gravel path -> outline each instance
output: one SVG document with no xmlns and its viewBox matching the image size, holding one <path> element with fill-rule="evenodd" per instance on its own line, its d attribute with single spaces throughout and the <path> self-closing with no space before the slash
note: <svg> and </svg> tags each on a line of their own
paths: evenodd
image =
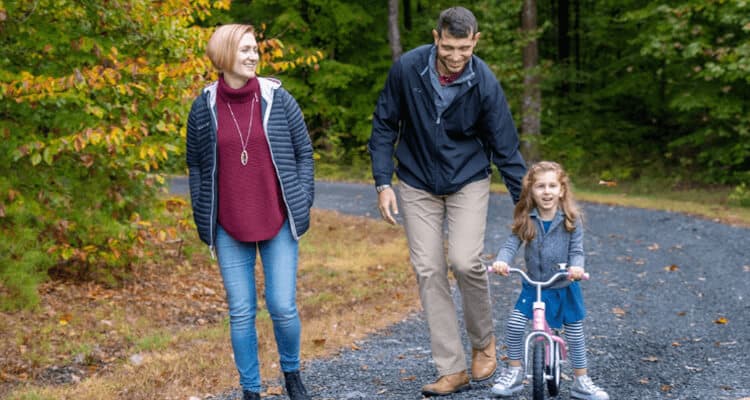
<svg viewBox="0 0 750 400">
<path fill-rule="evenodd" d="M 582 203 L 586 219 L 585 247 L 591 280 L 582 284 L 588 311 L 586 327 L 590 375 L 616 399 L 742 399 L 750 396 L 750 304 L 750 249 L 749 229 L 728 226 L 675 213 Z M 305 364 L 303 377 L 314 399 L 421 399 L 420 388 L 435 379 L 435 371 L 430 359 L 428 332 L 422 313 L 417 313 L 357 344 L 358 350 L 343 350 L 333 358 L 313 360 Z M 315 207 L 371 217 L 376 214 L 376 198 L 372 185 L 317 182 Z M 512 206 L 508 195 L 492 195 L 485 248 L 494 253 L 509 234 Z M 490 278 L 494 309 L 495 332 L 502 347 L 505 319 L 519 291 L 519 279 L 494 276 Z M 444 399 L 489 399 L 491 383 L 472 384 L 471 389 Z M 239 399 L 236 389 L 211 398 L 217 400 Z M 563 382 L 560 399 L 569 399 L 570 381 Z M 531 393 L 528 388 L 513 399 L 530 399 Z M 563 373 L 572 376 L 571 368 L 564 365 Z"/>
</svg>

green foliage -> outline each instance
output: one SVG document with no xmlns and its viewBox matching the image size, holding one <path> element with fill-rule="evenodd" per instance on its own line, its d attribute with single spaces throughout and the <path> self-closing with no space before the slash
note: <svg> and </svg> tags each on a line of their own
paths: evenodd
<svg viewBox="0 0 750 400">
<path fill-rule="evenodd" d="M 662 65 L 656 72 L 663 76 L 663 89 L 667 112 L 672 117 L 679 135 L 667 143 L 669 151 L 666 155 L 707 182 L 734 183 L 750 178 L 750 120 L 747 99 L 750 94 L 750 30 L 750 4 L 744 1 L 699 1 L 689 0 L 668 5 L 655 3 L 626 15 L 623 21 L 644 26 L 632 42 L 640 47 L 642 60 Z"/>
<path fill-rule="evenodd" d="M 348 163 L 356 159 L 366 158 L 365 146 L 370 130 L 370 118 L 376 98 L 391 62 L 386 37 L 387 5 L 373 7 L 372 3 L 363 0 L 347 1 L 331 0 L 289 1 L 260 0 L 248 3 L 234 4 L 228 12 L 215 15 L 213 21 L 222 23 L 241 20 L 262 27 L 264 36 L 283 39 L 288 47 L 297 48 L 318 49 L 326 59 L 312 65 L 277 73 L 284 85 L 295 97 L 303 110 L 319 160 Z M 247 20 L 248 15 L 252 16 L 252 21 Z"/>
<path fill-rule="evenodd" d="M 184 134 L 185 103 L 194 96 L 195 87 L 205 73 L 205 61 L 197 55 L 206 37 L 202 30 L 191 28 L 193 19 L 209 13 L 211 8 L 194 2 L 173 0 L 155 3 L 143 0 L 121 2 L 122 8 L 96 2 L 73 2 L 62 0 L 36 0 L 0 4 L 4 18 L 0 20 L 0 155 L 0 230 L 4 237 L 14 237 L 0 244 L 0 276 L 3 308 L 30 306 L 36 303 L 36 285 L 47 278 L 48 271 L 67 277 L 95 279 L 114 284 L 140 258 L 149 235 L 147 217 L 162 179 L 157 170 L 181 153 L 179 143 Z"/>
<path fill-rule="evenodd" d="M 106 2 L 76 2 L 65 0 L 22 0 L 7 4 L 0 2 L 0 155 L 0 233 L 19 239 L 0 244 L 0 292 L 6 307 L 35 304 L 34 286 L 50 274 L 78 279 L 94 279 L 115 285 L 148 253 L 147 249 L 168 236 L 153 229 L 151 221 L 157 193 L 164 183 L 163 173 L 184 171 L 185 120 L 192 101 L 202 86 L 217 78 L 203 51 L 211 30 L 195 25 L 218 10 L 229 8 L 230 1 L 180 0 L 153 1 L 137 0 L 120 1 L 116 8 Z M 322 56 L 321 52 L 285 48 L 279 39 L 259 40 L 263 52 L 261 66 L 272 71 L 286 71 L 316 63 Z"/>
<path fill-rule="evenodd" d="M 750 187 L 744 181 L 740 185 L 736 186 L 732 193 L 728 196 L 730 203 L 738 205 L 742 207 L 750 207 Z"/>
</svg>

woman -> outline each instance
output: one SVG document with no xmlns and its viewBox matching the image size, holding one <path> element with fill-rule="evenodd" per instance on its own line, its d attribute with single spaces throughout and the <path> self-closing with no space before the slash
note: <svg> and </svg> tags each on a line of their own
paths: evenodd
<svg viewBox="0 0 750 400">
<path fill-rule="evenodd" d="M 219 72 L 219 79 L 204 89 L 194 102 L 189 115 L 187 134 L 187 159 L 191 200 L 196 225 L 201 240 L 208 244 L 212 254 L 217 256 L 229 307 L 231 340 L 244 400 L 260 398 L 261 383 L 255 322 L 257 306 L 255 276 L 256 252 L 260 253 L 265 279 L 265 299 L 272 321 L 286 388 L 290 399 L 310 399 L 300 378 L 300 321 L 296 306 L 296 278 L 298 255 L 298 239 L 309 227 L 314 191 L 312 146 L 299 106 L 278 80 L 256 76 L 259 55 L 253 26 L 232 24 L 218 27 L 207 43 L 207 55 Z"/>
</svg>

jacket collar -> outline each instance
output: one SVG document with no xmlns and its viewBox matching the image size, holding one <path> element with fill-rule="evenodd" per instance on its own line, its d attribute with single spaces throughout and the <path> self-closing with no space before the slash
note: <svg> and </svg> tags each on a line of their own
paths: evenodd
<svg viewBox="0 0 750 400">
<path fill-rule="evenodd" d="M 419 56 L 414 59 L 412 67 L 421 78 L 423 82 L 427 87 L 431 87 L 431 72 L 437 77 L 437 73 L 435 69 L 436 46 L 433 44 L 425 44 L 412 51 L 418 52 Z M 476 62 L 477 56 L 473 54 L 462 75 L 453 84 L 461 84 L 460 95 L 478 83 L 474 69 Z"/>
<path fill-rule="evenodd" d="M 273 91 L 277 89 L 282 85 L 280 80 L 273 78 L 257 77 L 260 86 L 261 96 L 265 103 L 266 104 L 270 104 L 273 98 Z M 215 107 L 217 94 L 218 82 L 213 82 L 203 89 L 203 93 L 208 96 L 209 104 L 212 109 Z"/>
<path fill-rule="evenodd" d="M 557 212 L 553 218 L 551 223 L 547 232 L 549 232 L 558 225 L 564 221 L 565 215 L 562 210 L 558 208 Z M 536 208 L 534 208 L 529 212 L 529 216 L 533 219 L 538 220 L 537 224 L 541 227 L 542 221 Z"/>
<path fill-rule="evenodd" d="M 451 83 L 450 85 L 459 85 L 465 82 L 469 82 L 470 87 L 475 75 L 473 68 L 474 55 L 472 55 L 467 64 L 463 70 L 461 76 Z M 427 65 L 430 74 L 436 79 L 438 79 L 439 74 L 436 67 L 437 53 L 437 47 L 433 44 L 430 49 Z"/>
</svg>

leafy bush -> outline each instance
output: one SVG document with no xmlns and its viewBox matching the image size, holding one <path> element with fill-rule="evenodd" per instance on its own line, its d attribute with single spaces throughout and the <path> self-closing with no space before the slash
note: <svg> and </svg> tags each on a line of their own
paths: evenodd
<svg viewBox="0 0 750 400">
<path fill-rule="evenodd" d="M 35 303 L 34 286 L 46 278 L 48 272 L 78 279 L 96 279 L 114 284 L 144 255 L 143 248 L 152 237 L 149 220 L 158 190 L 164 184 L 163 172 L 184 171 L 185 120 L 191 102 L 207 81 L 217 78 L 203 52 L 210 30 L 195 26 L 195 22 L 229 6 L 230 1 L 172 0 L 163 1 L 129 0 L 116 7 L 100 2 L 71 2 L 63 0 L 22 0 L 0 4 L 0 154 L 0 234 L 15 239 L 0 242 L 0 294 L 5 308 Z M 274 71 L 317 62 L 321 53 L 289 55 L 277 39 L 267 39 L 258 44 L 265 52 L 261 61 Z"/>
</svg>

